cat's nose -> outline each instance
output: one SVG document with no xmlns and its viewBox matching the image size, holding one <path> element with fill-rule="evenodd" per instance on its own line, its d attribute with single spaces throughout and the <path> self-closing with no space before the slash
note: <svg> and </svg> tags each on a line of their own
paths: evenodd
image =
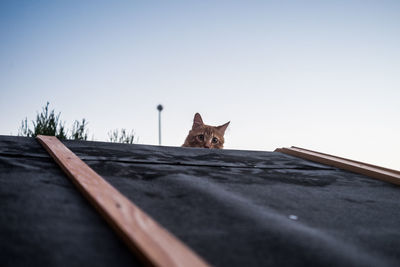
<svg viewBox="0 0 400 267">
<path fill-rule="evenodd" d="M 210 144 L 206 144 L 205 143 L 204 148 L 210 148 L 211 147 Z"/>
</svg>

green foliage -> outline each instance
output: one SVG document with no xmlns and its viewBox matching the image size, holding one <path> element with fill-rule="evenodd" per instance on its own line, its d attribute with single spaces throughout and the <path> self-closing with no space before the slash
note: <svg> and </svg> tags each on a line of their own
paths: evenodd
<svg viewBox="0 0 400 267">
<path fill-rule="evenodd" d="M 88 131 L 86 127 L 88 123 L 87 123 L 85 119 L 82 119 L 82 123 L 78 123 L 80 122 L 76 120 L 75 121 L 73 124 L 71 135 L 71 137 L 70 138 L 74 140 L 87 140 L 88 136 Z"/>
<path fill-rule="evenodd" d="M 64 125 L 60 120 L 60 112 L 56 116 L 54 110 L 49 111 L 49 102 L 47 102 L 46 106 L 42 108 L 42 112 L 36 116 L 36 121 L 32 121 L 33 129 L 30 129 L 27 122 L 27 117 L 22 122 L 18 135 L 22 136 L 35 137 L 38 135 L 42 135 L 55 136 L 61 139 L 65 139 L 67 138 Z"/>
<path fill-rule="evenodd" d="M 61 122 L 60 117 L 61 113 L 56 114 L 54 110 L 49 111 L 49 102 L 47 102 L 46 106 L 43 107 L 41 113 L 37 113 L 36 120 L 32 121 L 33 129 L 29 127 L 27 118 L 21 122 L 21 126 L 18 131 L 19 136 L 35 137 L 38 135 L 56 136 L 57 138 L 62 139 L 87 140 L 87 129 L 85 129 L 87 123 L 84 118 L 81 125 L 78 121 L 74 121 L 72 132 L 70 136 L 67 136 L 67 131 L 65 128 L 65 123 Z"/>
<path fill-rule="evenodd" d="M 42 108 L 41 113 L 37 113 L 36 120 L 32 122 L 33 127 L 31 128 L 28 124 L 28 119 L 26 118 L 22 120 L 20 128 L 18 130 L 18 136 L 35 137 L 38 135 L 42 135 L 55 136 L 60 139 L 87 140 L 88 138 L 88 131 L 87 127 L 88 123 L 84 118 L 80 121 L 75 120 L 72 126 L 71 134 L 67 134 L 70 132 L 64 127 L 65 123 L 61 122 L 60 117 L 61 113 L 56 114 L 54 110 L 49 111 L 49 102 Z M 114 142 L 132 144 L 136 142 L 135 137 L 133 130 L 129 131 L 125 129 L 120 130 L 116 129 L 108 133 L 110 143 L 111 142 Z"/>
<path fill-rule="evenodd" d="M 132 144 L 135 142 L 135 135 L 132 129 L 129 133 L 126 129 L 121 129 L 121 131 L 117 130 L 119 129 L 115 129 L 112 131 L 108 132 L 108 137 L 109 137 L 108 141 L 113 142 L 121 143 Z"/>
<path fill-rule="evenodd" d="M 27 121 L 27 119 L 26 117 L 24 121 L 23 119 L 20 127 L 18 130 L 18 136 L 25 136 L 29 137 L 33 134 L 31 130 L 29 129 Z"/>
</svg>

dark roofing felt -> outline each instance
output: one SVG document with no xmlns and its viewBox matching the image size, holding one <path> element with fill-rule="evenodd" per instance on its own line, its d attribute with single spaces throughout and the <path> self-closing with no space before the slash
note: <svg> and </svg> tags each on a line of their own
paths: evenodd
<svg viewBox="0 0 400 267">
<path fill-rule="evenodd" d="M 388 183 L 276 152 L 264 152 L 229 150 L 215 150 L 90 142 L 64 141 L 64 144 L 109 182 L 162 225 L 214 266 L 400 266 L 400 187 Z M 139 266 L 135 257 L 82 196 L 35 139 L 29 138 L 0 136 L 0 266 Z"/>
</svg>

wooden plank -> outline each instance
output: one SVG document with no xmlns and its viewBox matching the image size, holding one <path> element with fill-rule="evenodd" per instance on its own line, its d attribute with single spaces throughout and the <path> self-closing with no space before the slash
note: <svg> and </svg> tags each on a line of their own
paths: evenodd
<svg viewBox="0 0 400 267">
<path fill-rule="evenodd" d="M 358 161 L 353 160 L 328 154 L 315 151 L 307 149 L 294 146 L 292 146 L 292 148 L 299 149 L 306 151 L 317 153 L 321 155 L 333 157 L 337 159 L 340 159 L 348 161 L 361 165 L 363 165 L 376 168 L 382 170 L 395 173 L 400 174 L 400 171 L 383 167 L 371 164 Z"/>
<path fill-rule="evenodd" d="M 132 251 L 138 255 L 145 263 L 154 266 L 209 266 L 206 262 L 180 241 L 160 225 L 107 182 L 64 145 L 55 136 L 40 136 L 36 137 L 48 152 L 83 194 L 121 237 L 125 241 Z"/>
<path fill-rule="evenodd" d="M 400 172 L 396 170 L 393 170 L 366 163 L 361 162 L 339 157 L 327 154 L 314 151 L 292 146 L 291 148 L 279 148 L 274 151 L 280 152 L 295 156 L 316 162 L 339 168 L 361 174 L 395 184 L 400 185 Z"/>
</svg>

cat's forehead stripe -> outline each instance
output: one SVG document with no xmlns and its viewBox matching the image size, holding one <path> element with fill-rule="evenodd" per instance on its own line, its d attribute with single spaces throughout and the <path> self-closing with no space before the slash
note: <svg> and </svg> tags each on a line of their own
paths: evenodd
<svg viewBox="0 0 400 267">
<path fill-rule="evenodd" d="M 206 128 L 205 130 L 205 134 L 210 135 L 214 134 L 213 133 L 212 129 L 210 128 Z"/>
</svg>

